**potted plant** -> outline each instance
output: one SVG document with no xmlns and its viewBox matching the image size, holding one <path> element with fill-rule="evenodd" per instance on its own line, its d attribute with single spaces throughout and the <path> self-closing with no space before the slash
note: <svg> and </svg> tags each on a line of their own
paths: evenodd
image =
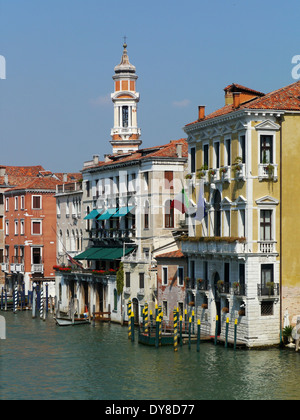
<svg viewBox="0 0 300 420">
<path fill-rule="evenodd" d="M 267 172 L 269 177 L 272 177 L 274 173 L 274 165 L 273 165 L 270 163 L 268 163 L 268 165 L 266 167 Z"/>
<path fill-rule="evenodd" d="M 233 284 L 233 288 L 235 291 L 238 290 L 239 286 L 240 286 L 239 282 L 234 282 Z"/>
<path fill-rule="evenodd" d="M 241 309 L 238 311 L 238 315 L 241 316 L 245 316 L 245 309 Z"/>
<path fill-rule="evenodd" d="M 216 175 L 216 171 L 214 169 L 210 169 L 208 172 L 209 176 L 213 177 L 214 176 Z"/>
<path fill-rule="evenodd" d="M 194 301 L 192 301 L 188 303 L 189 306 L 194 307 L 195 305 Z"/>
<path fill-rule="evenodd" d="M 223 313 L 229 313 L 229 308 L 227 307 L 223 307 L 222 310 Z"/>
<path fill-rule="evenodd" d="M 274 290 L 274 282 L 267 282 L 266 285 L 267 289 L 268 287 L 269 292 L 269 296 L 273 294 Z"/>
<path fill-rule="evenodd" d="M 228 168 L 224 167 L 221 167 L 219 170 L 220 177 L 224 176 L 227 172 Z"/>
<path fill-rule="evenodd" d="M 187 174 L 185 177 L 185 179 L 192 179 L 192 174 Z"/>
<path fill-rule="evenodd" d="M 222 291 L 224 285 L 224 281 L 222 280 L 218 280 L 217 285 L 218 290 L 221 291 Z"/>
<path fill-rule="evenodd" d="M 200 306 L 204 309 L 208 309 L 208 304 L 204 303 Z"/>
<path fill-rule="evenodd" d="M 293 339 L 292 335 L 293 327 L 289 325 L 290 326 L 286 326 L 282 331 L 282 335 L 283 337 L 285 342 L 293 343 Z"/>
</svg>

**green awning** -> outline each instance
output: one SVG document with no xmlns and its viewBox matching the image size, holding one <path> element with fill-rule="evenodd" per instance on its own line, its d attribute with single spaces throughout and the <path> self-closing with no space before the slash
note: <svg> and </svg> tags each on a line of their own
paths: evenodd
<svg viewBox="0 0 300 420">
<path fill-rule="evenodd" d="M 123 257 L 123 255 L 127 255 L 132 252 L 135 248 L 132 247 L 123 249 L 123 247 L 114 247 L 104 248 L 94 247 L 88 249 L 74 258 L 76 260 L 114 260 L 119 259 Z"/>
<path fill-rule="evenodd" d="M 134 206 L 130 207 L 123 207 L 119 209 L 117 213 L 112 216 L 113 217 L 120 217 L 125 216 L 131 211 L 134 209 Z"/>
<path fill-rule="evenodd" d="M 112 209 L 108 209 L 97 219 L 100 220 L 107 220 L 111 217 L 117 212 L 117 208 L 110 208 Z"/>
<path fill-rule="evenodd" d="M 94 210 L 88 214 L 84 219 L 85 220 L 93 219 L 97 217 L 100 213 L 98 210 Z"/>
</svg>

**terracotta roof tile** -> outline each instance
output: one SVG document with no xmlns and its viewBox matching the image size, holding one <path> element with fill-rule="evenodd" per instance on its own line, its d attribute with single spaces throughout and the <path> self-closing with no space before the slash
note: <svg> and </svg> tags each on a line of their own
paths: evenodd
<svg viewBox="0 0 300 420">
<path fill-rule="evenodd" d="M 175 250 L 177 251 L 172 251 L 167 253 L 161 254 L 156 256 L 155 258 L 183 258 L 185 257 L 181 250 Z"/>
<path fill-rule="evenodd" d="M 300 111 L 300 80 L 290 85 L 269 93 L 261 97 L 255 98 L 244 103 L 242 103 L 240 107 L 235 109 L 232 105 L 227 105 L 213 112 L 205 117 L 201 122 L 242 110 L 243 109 L 247 110 L 256 109 L 264 109 L 288 111 Z M 199 120 L 186 124 L 186 127 L 199 122 Z"/>
<path fill-rule="evenodd" d="M 104 167 L 112 165 L 124 163 L 132 161 L 138 161 L 145 160 L 153 158 L 177 158 L 177 144 L 182 144 L 182 157 L 187 158 L 188 156 L 188 145 L 185 138 L 177 140 L 173 140 L 169 143 L 162 146 L 157 146 L 149 148 L 141 149 L 137 151 L 131 153 L 116 155 L 112 155 L 108 157 L 110 159 L 106 162 L 101 162 L 97 165 L 93 165 L 83 168 L 83 171 L 98 167 Z"/>
</svg>

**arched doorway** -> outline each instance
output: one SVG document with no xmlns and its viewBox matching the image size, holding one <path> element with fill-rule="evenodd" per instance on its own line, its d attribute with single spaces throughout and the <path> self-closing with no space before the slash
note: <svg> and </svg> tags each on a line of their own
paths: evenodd
<svg viewBox="0 0 300 420">
<path fill-rule="evenodd" d="M 137 298 L 133 298 L 132 303 L 132 307 L 134 315 L 134 323 L 137 324 L 139 323 L 139 305 L 138 300 Z"/>
<path fill-rule="evenodd" d="M 217 335 L 220 335 L 221 331 L 221 300 L 218 289 L 218 281 L 221 279 L 217 271 L 214 275 L 213 279 L 214 289 L 214 294 L 216 310 L 216 315 L 217 315 L 219 320 L 218 324 L 218 328 Z"/>
<path fill-rule="evenodd" d="M 220 190 L 216 190 L 214 194 L 213 204 L 214 212 L 214 236 L 219 237 L 221 236 L 221 195 L 219 191 Z"/>
</svg>

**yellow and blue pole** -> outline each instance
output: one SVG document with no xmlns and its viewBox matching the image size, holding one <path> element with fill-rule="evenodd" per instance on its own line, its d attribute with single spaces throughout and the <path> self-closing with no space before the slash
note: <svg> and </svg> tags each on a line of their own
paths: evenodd
<svg viewBox="0 0 300 420">
<path fill-rule="evenodd" d="M 178 350 L 178 331 L 177 322 L 178 318 L 177 317 L 177 313 L 176 308 L 173 313 L 174 332 L 174 351 L 177 352 Z"/>
<path fill-rule="evenodd" d="M 191 348 L 191 327 L 192 319 L 193 318 L 189 317 L 189 327 L 188 331 L 189 341 L 189 351 Z"/>
<path fill-rule="evenodd" d="M 182 315 L 180 315 L 180 344 L 181 348 L 183 344 L 182 335 L 182 318 L 183 320 Z"/>
<path fill-rule="evenodd" d="M 155 347 L 158 348 L 159 346 L 159 340 L 160 324 L 160 318 L 158 315 L 156 318 L 156 330 L 155 343 Z"/>
<path fill-rule="evenodd" d="M 131 315 L 131 340 L 133 343 L 135 339 L 134 334 L 135 333 L 134 326 L 134 314 L 132 310 Z"/>
<path fill-rule="evenodd" d="M 195 313 L 193 309 L 192 311 L 192 323 L 193 335 L 195 332 L 195 328 L 194 323 Z"/>
</svg>

